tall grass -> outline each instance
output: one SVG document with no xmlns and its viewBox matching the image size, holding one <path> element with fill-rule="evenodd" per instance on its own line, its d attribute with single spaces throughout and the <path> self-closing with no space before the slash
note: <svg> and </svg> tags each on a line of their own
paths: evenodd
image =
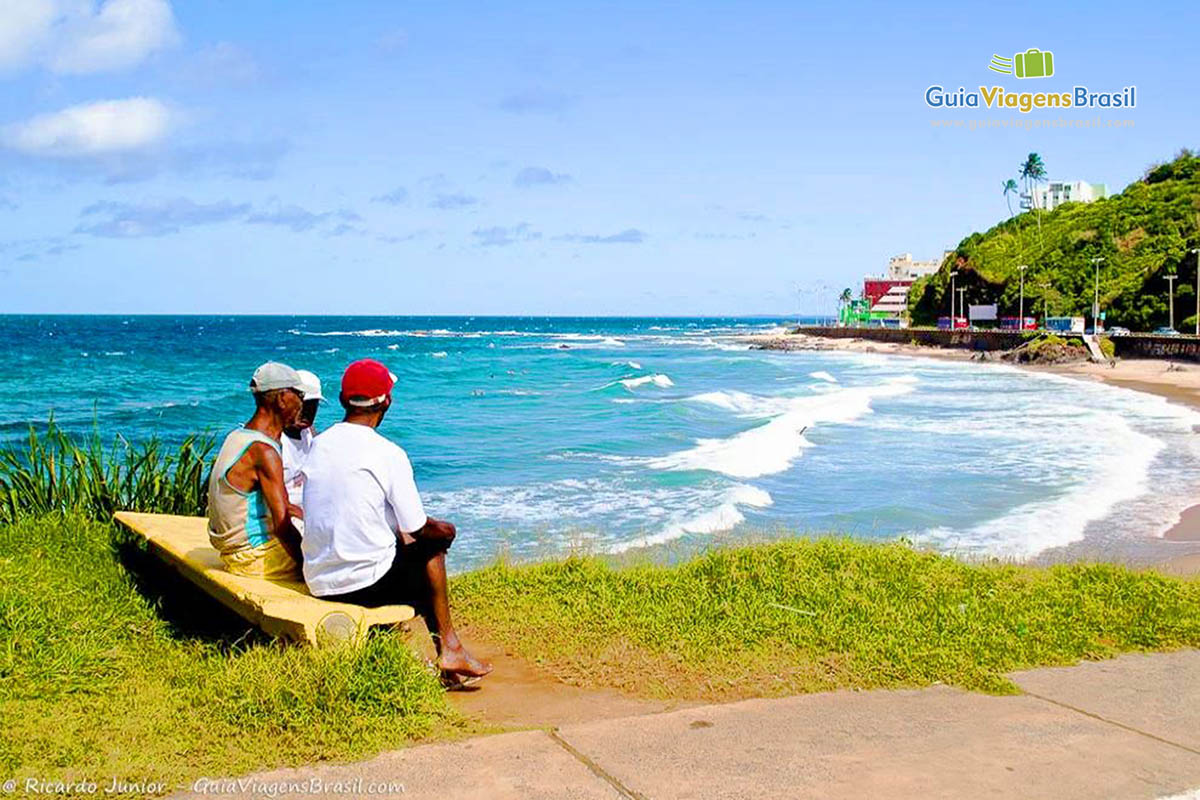
<svg viewBox="0 0 1200 800">
<path fill-rule="evenodd" d="M 72 437 L 51 419 L 43 433 L 32 428 L 25 447 L 0 449 L 0 775 L 51 780 L 113 777 L 133 781 L 163 781 L 170 792 L 196 777 L 236 774 L 330 759 L 353 759 L 429 737 L 459 733 L 467 723 L 448 706 L 439 683 L 400 635 L 378 634 L 360 648 L 306 649 L 268 640 L 188 584 L 164 577 L 160 566 L 109 520 L 116 509 L 203 515 L 211 439 L 190 437 L 173 449 L 155 439 L 135 445 L 119 436 L 106 448 L 96 428 L 87 437 Z"/>
<path fill-rule="evenodd" d="M 466 724 L 448 705 L 438 681 L 398 635 L 377 635 L 360 648 L 303 648 L 273 642 L 233 620 L 221 621 L 223 608 L 168 578 L 150 584 L 123 562 L 133 556 L 115 543 L 113 525 L 58 514 L 0 526 L 0 776 L 17 778 L 154 780 L 166 782 L 172 792 L 196 777 L 231 775 L 322 760 L 359 758 L 433 736 L 456 734 Z"/>
<path fill-rule="evenodd" d="M 204 513 L 206 472 L 214 444 L 211 438 L 189 436 L 174 450 L 155 439 L 135 444 L 118 435 L 107 449 L 96 426 L 89 435 L 74 439 L 51 418 L 42 434 L 31 426 L 25 448 L 0 448 L 0 525 L 57 512 L 81 514 L 97 520 L 108 520 L 115 511 L 123 509 L 151 512 L 200 515 Z"/>
</svg>

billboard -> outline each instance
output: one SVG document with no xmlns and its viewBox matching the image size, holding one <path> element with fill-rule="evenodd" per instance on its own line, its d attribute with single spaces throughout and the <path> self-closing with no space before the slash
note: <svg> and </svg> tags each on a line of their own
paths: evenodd
<svg viewBox="0 0 1200 800">
<path fill-rule="evenodd" d="M 970 321 L 995 321 L 998 315 L 996 303 L 989 305 L 968 305 Z"/>
</svg>

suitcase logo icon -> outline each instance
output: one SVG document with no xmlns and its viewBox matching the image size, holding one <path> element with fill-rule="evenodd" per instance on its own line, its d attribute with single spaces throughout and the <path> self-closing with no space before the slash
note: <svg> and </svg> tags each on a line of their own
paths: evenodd
<svg viewBox="0 0 1200 800">
<path fill-rule="evenodd" d="M 1014 75 L 1019 79 L 1051 77 L 1054 73 L 1054 63 L 1052 51 L 1042 51 L 1036 48 L 1031 48 L 1023 53 L 1017 53 L 1011 58 L 993 55 L 988 68 L 995 72 Z"/>
</svg>

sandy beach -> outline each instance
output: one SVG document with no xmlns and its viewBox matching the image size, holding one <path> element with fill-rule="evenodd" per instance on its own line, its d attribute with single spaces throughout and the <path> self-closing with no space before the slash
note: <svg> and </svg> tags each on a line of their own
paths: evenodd
<svg viewBox="0 0 1200 800">
<path fill-rule="evenodd" d="M 1083 380 L 1092 380 L 1164 397 L 1172 402 L 1200 410 L 1200 364 L 1153 359 L 1118 360 L 1111 365 L 1086 362 L 1049 366 L 1011 364 L 1030 371 L 1050 372 Z M 839 339 L 819 337 L 801 333 L 754 335 L 743 339 L 753 346 L 782 351 L 833 351 L 889 354 L 960 361 L 979 360 L 979 354 L 969 350 L 883 342 L 864 339 Z M 1162 535 L 1165 540 L 1183 542 L 1200 542 L 1200 501 L 1183 511 L 1179 521 Z M 1200 573 L 1200 555 L 1188 555 L 1172 559 L 1163 566 L 1171 571 L 1193 574 Z M 991 354 L 994 360 L 999 361 L 998 354 Z M 1196 494 L 1200 500 L 1200 486 Z"/>
</svg>

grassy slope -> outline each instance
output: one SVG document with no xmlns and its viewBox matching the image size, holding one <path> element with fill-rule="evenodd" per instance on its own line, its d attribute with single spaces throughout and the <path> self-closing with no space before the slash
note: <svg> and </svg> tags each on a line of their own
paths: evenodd
<svg viewBox="0 0 1200 800">
<path fill-rule="evenodd" d="M 1003 672 L 1038 665 L 1065 664 L 1131 650 L 1200 646 L 1200 584 L 1106 565 L 1075 565 L 1050 568 L 968 565 L 948 557 L 918 552 L 900 544 L 878 545 L 827 539 L 717 551 L 675 567 L 645 565 L 617 570 L 594 558 L 517 568 L 501 565 L 461 576 L 454 585 L 459 615 L 520 655 L 545 665 L 567 680 L 659 696 L 720 699 L 843 688 L 918 686 L 941 682 L 994 691 L 1012 690 Z"/>
<path fill-rule="evenodd" d="M 1149 330 L 1168 323 L 1168 273 L 1181 275 L 1176 285 L 1176 325 L 1183 330 L 1194 324 L 1196 260 L 1189 250 L 1200 245 L 1200 158 L 1185 154 L 1149 172 L 1148 177 L 1110 198 L 1088 204 L 1068 203 L 1050 212 L 1027 212 L 964 239 L 938 273 L 917 282 L 910 293 L 910 308 L 915 324 L 930 324 L 949 312 L 949 270 L 958 269 L 957 286 L 967 288 L 966 303 L 999 303 L 1001 314 L 1017 315 L 1019 300 L 1018 264 L 1028 264 L 1024 290 L 1026 313 L 1041 316 L 1047 298 L 1051 315 L 1091 315 L 1094 279 L 1091 257 L 1104 257 L 1100 277 L 1100 301 L 1109 325 L 1123 325 L 1134 330 Z"/>
<path fill-rule="evenodd" d="M 616 568 L 598 559 L 576 559 L 525 567 L 498 565 L 454 579 L 455 613 L 498 642 L 575 683 L 659 696 L 723 699 L 850 687 L 920 686 L 939 681 L 994 691 L 1009 690 L 1003 671 L 1101 657 L 1125 650 L 1200 646 L 1200 584 L 1100 565 L 1045 569 L 970 565 L 899 545 L 872 545 L 843 540 L 802 540 L 715 551 L 673 567 L 638 564 Z M 450 710 L 434 681 L 396 636 L 378 636 L 363 651 L 319 651 L 254 640 L 229 621 L 187 619 L 186 585 L 157 586 L 136 583 L 138 552 L 114 545 L 112 527 L 56 515 L 0 527 L 0 773 L 17 776 L 158 779 L 176 787 L 197 776 L 241 774 L 280 765 L 361 757 L 417 739 L 462 731 L 463 722 Z"/>
<path fill-rule="evenodd" d="M 16 776 L 96 778 L 116 775 L 133 780 L 166 780 L 172 787 L 197 776 L 237 774 L 281 765 L 363 756 L 451 729 L 459 723 L 435 681 L 397 637 L 377 637 L 361 651 L 316 651 L 245 639 L 237 643 L 221 637 L 220 624 L 197 631 L 167 623 L 156 606 L 132 580 L 113 544 L 113 528 L 72 517 L 45 517 L 0 528 L 0 774 Z M 242 633 L 226 625 L 225 637 Z"/>
</svg>

